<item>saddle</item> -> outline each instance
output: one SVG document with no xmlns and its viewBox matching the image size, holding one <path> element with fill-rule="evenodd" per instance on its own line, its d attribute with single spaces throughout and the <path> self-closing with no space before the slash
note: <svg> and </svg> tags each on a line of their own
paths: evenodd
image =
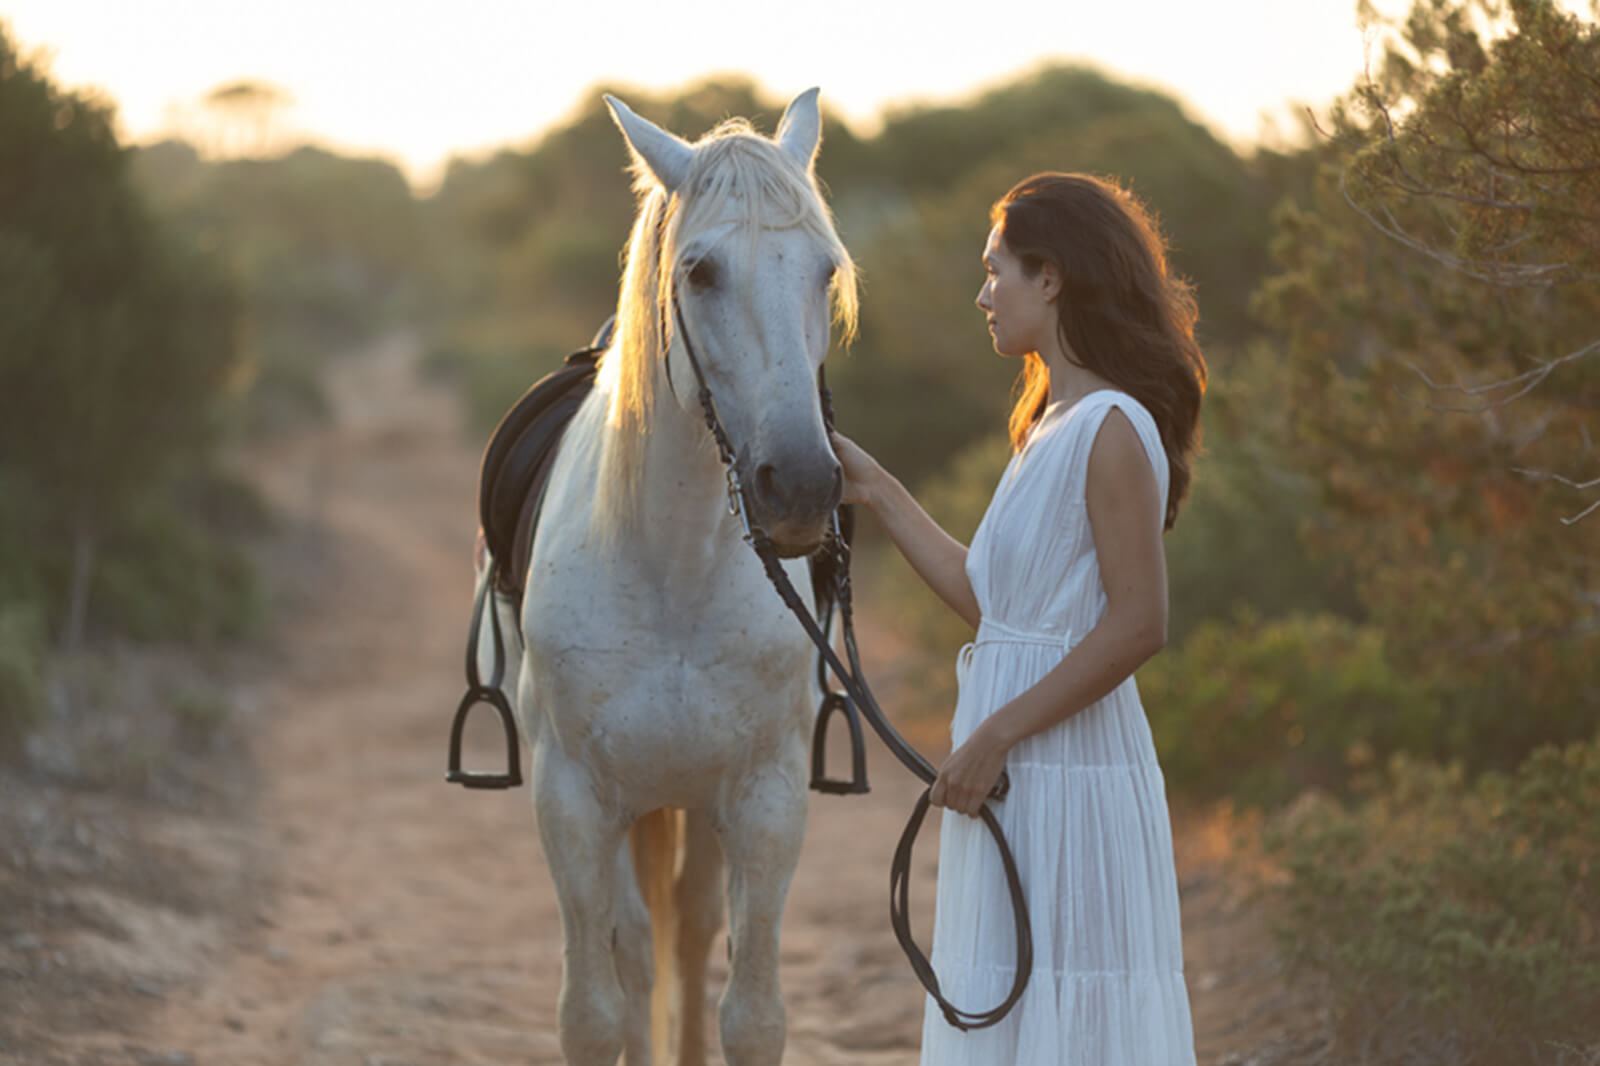
<svg viewBox="0 0 1600 1066">
<path fill-rule="evenodd" d="M 609 344 L 615 321 L 609 318 L 588 346 L 567 356 L 560 368 L 535 382 L 503 416 L 487 444 L 480 469 L 479 505 L 481 530 L 493 560 L 493 589 L 520 607 L 534 534 L 551 470 L 563 433 L 592 388 L 601 355 Z"/>
</svg>

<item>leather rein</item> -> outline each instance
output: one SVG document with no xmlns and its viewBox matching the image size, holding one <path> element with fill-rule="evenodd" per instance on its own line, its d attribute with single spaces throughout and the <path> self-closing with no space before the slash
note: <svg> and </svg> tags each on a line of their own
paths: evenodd
<svg viewBox="0 0 1600 1066">
<path fill-rule="evenodd" d="M 729 513 L 741 520 L 745 540 L 754 549 L 771 583 L 801 624 L 819 653 L 818 676 L 825 694 L 816 725 L 812 752 L 813 788 L 832 793 L 868 792 L 860 719 L 862 715 L 895 757 L 925 785 L 895 850 L 890 868 L 890 907 L 892 928 L 913 970 L 950 1025 L 964 1031 L 998 1024 L 1019 1000 L 1028 983 L 1033 966 L 1031 923 L 1015 860 L 996 817 L 986 803 L 978 813 L 996 844 L 1006 878 L 1016 933 L 1016 971 L 1012 987 L 1000 1005 L 985 1011 L 966 1011 L 946 1000 L 930 961 L 915 941 L 910 927 L 909 892 L 912 849 L 930 805 L 930 790 L 938 771 L 897 732 L 869 690 L 862 670 L 854 634 L 849 573 L 849 545 L 841 534 L 838 510 L 832 517 L 829 534 L 820 552 L 831 553 L 834 598 L 841 613 L 843 643 L 850 666 L 841 662 L 827 636 L 833 605 L 827 605 L 820 624 L 793 586 L 769 537 L 751 518 L 734 451 L 716 411 L 714 400 L 689 334 L 674 285 L 671 300 L 676 327 L 696 379 L 700 406 L 726 472 Z M 835 712 L 845 715 L 851 737 L 854 780 L 832 781 L 823 774 L 826 729 Z M 826 428 L 833 430 L 831 394 L 819 369 L 819 395 Z M 1004 770 L 988 799 L 1003 801 L 1010 787 Z M 830 691 L 826 676 L 829 669 L 844 686 L 844 692 Z M 669 365 L 667 361 L 668 387 L 673 390 Z"/>
</svg>

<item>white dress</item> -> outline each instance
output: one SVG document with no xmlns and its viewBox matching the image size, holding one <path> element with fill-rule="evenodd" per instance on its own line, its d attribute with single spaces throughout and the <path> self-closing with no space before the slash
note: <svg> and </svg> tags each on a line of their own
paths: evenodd
<svg viewBox="0 0 1600 1066">
<path fill-rule="evenodd" d="M 922 1039 L 922 1066 L 1194 1066 L 1193 1035 L 1182 962 L 1179 904 L 1164 783 L 1135 683 L 1131 677 L 1091 707 L 1017 745 L 1007 757 L 1011 794 L 993 808 L 1015 853 L 1032 921 L 1035 961 L 1030 983 L 1018 1004 L 997 1026 L 964 1033 L 950 1026 L 929 996 Z M 972 542 L 966 565 L 983 621 L 958 663 L 959 697 L 951 728 L 952 744 L 962 743 L 984 717 L 1038 681 L 1093 627 L 1107 606 L 1084 497 L 1090 447 L 1109 410 L 1119 407 L 1135 427 L 1157 476 L 1164 512 L 1169 470 L 1155 422 L 1138 402 L 1122 392 L 1102 389 L 1070 406 L 1051 405 L 1022 451 L 1012 458 Z M 964 1010 L 988 1010 L 1003 1001 L 1013 982 L 1016 947 L 1009 898 L 995 844 L 980 820 L 946 812 L 942 818 L 932 961 L 946 999 Z"/>
</svg>

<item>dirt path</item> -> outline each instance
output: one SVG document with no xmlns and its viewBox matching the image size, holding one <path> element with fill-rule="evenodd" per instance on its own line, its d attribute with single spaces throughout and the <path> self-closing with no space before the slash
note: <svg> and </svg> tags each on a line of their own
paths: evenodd
<svg viewBox="0 0 1600 1066">
<path fill-rule="evenodd" d="M 441 1066 L 445 1064 L 560 1064 L 555 1025 L 560 946 L 557 913 L 525 790 L 471 793 L 442 782 L 445 730 L 461 689 L 460 656 L 468 605 L 476 454 L 459 433 L 452 397 L 417 380 L 414 347 L 399 337 L 337 365 L 331 385 L 337 414 L 332 426 L 265 451 L 253 462 L 256 477 L 287 520 L 295 561 L 282 578 L 288 603 L 262 666 L 243 682 L 261 788 L 248 832 L 215 833 L 197 851 L 234 875 L 209 882 L 239 895 L 226 928 L 213 912 L 203 943 L 122 1034 L 85 1034 L 79 1058 L 40 1057 L 37 1061 L 130 1062 L 184 1066 Z M 910 778 L 878 756 L 869 797 L 816 797 L 784 927 L 783 978 L 791 1025 L 785 1062 L 794 1066 L 910 1066 L 916 1062 L 922 997 L 887 928 L 887 859 L 916 791 Z M 1202 1063 L 1243 1063 L 1280 1036 L 1297 1006 L 1283 995 L 1257 917 L 1229 886 L 1217 823 L 1193 819 L 1178 826 L 1190 978 Z M 935 832 L 918 853 L 919 912 L 931 913 Z"/>
</svg>

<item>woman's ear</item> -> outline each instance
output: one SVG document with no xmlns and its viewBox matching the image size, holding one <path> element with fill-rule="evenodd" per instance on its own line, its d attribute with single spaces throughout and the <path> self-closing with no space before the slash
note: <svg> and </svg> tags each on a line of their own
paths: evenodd
<svg viewBox="0 0 1600 1066">
<path fill-rule="evenodd" d="M 1054 263 L 1046 261 L 1040 264 L 1039 277 L 1043 294 L 1047 301 L 1052 301 L 1060 294 L 1062 286 L 1060 269 Z"/>
</svg>

